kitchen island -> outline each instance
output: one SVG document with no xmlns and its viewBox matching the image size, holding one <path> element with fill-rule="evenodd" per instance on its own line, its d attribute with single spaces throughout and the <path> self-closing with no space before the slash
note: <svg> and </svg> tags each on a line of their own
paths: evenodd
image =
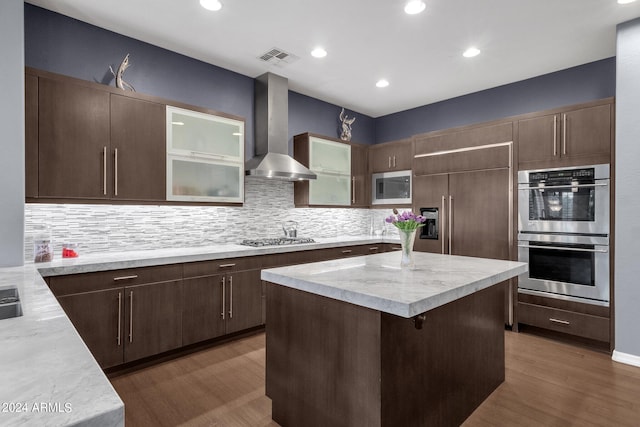
<svg viewBox="0 0 640 427">
<path fill-rule="evenodd" d="M 266 372 L 266 395 L 272 399 L 272 418 L 282 426 L 452 426 L 461 424 L 504 380 L 504 281 L 527 271 L 526 263 L 425 253 L 415 253 L 416 269 L 408 271 L 399 269 L 399 253 L 385 253 L 361 257 L 263 270 L 262 279 L 267 281 Z"/>
</svg>

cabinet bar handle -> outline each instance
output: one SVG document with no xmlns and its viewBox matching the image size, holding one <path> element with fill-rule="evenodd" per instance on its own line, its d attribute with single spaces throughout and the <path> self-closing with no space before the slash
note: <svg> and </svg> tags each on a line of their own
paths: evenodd
<svg viewBox="0 0 640 427">
<path fill-rule="evenodd" d="M 232 319 L 233 317 L 233 277 L 231 276 L 229 277 L 230 293 L 229 313 L 229 319 Z"/>
<path fill-rule="evenodd" d="M 563 114 L 563 155 L 566 155 L 567 153 L 567 149 L 566 151 L 567 145 L 567 113 Z"/>
<path fill-rule="evenodd" d="M 103 195 L 107 195 L 107 148 L 105 145 L 103 148 Z"/>
<path fill-rule="evenodd" d="M 356 199 L 355 192 L 355 177 L 352 177 L 352 203 L 355 204 L 355 197 Z"/>
<path fill-rule="evenodd" d="M 569 321 L 552 318 L 549 318 L 549 321 L 560 324 L 565 325 L 570 325 L 570 323 Z"/>
<path fill-rule="evenodd" d="M 371 251 L 375 251 L 379 249 L 378 247 L 370 247 L 369 250 Z"/>
<path fill-rule="evenodd" d="M 343 255 L 344 254 L 348 254 L 352 252 L 352 250 L 342 250 Z"/>
<path fill-rule="evenodd" d="M 393 166 L 395 169 L 396 165 L 396 157 L 394 154 L 393 159 Z"/>
<path fill-rule="evenodd" d="M 222 278 L 222 309 L 221 316 L 223 320 L 225 319 L 226 303 L 225 305 L 226 293 L 226 279 L 224 275 Z"/>
<path fill-rule="evenodd" d="M 130 291 L 130 311 L 129 338 L 129 342 L 132 343 L 133 335 L 133 291 Z"/>
<path fill-rule="evenodd" d="M 118 313 L 117 330 L 118 328 L 117 337 L 117 345 L 121 347 L 121 326 L 122 306 L 122 292 L 118 292 Z"/>
<path fill-rule="evenodd" d="M 449 251 L 449 255 L 452 255 L 452 233 L 453 229 L 452 220 L 452 209 L 453 197 L 449 195 L 449 202 L 448 223 L 448 231 Z"/>
<path fill-rule="evenodd" d="M 237 264 L 233 263 L 228 263 L 230 264 L 223 264 L 219 265 L 219 268 L 228 268 L 233 267 Z"/>
<path fill-rule="evenodd" d="M 554 115 L 553 120 L 553 157 L 557 156 L 557 115 Z"/>
<path fill-rule="evenodd" d="M 444 236 L 442 232 L 440 232 L 439 235 L 441 242 L 441 253 L 445 255 L 445 240 Z M 444 220 L 445 218 L 444 212 L 445 210 L 445 202 L 446 198 L 445 195 L 442 195 L 442 209 L 440 214 L 442 219 Z M 440 227 L 444 232 L 444 226 L 441 221 Z"/>
<path fill-rule="evenodd" d="M 118 194 L 118 150 L 116 147 L 114 150 L 114 195 L 117 196 Z"/>
<path fill-rule="evenodd" d="M 391 166 L 391 156 L 389 156 L 388 159 L 388 167 L 390 170 Z"/>
<path fill-rule="evenodd" d="M 138 275 L 131 275 L 127 276 L 114 277 L 113 281 L 118 281 L 125 280 L 134 279 L 138 278 Z"/>
<path fill-rule="evenodd" d="M 392 251 L 398 251 L 403 249 L 400 247 L 392 247 L 392 249 L 391 247 Z"/>
</svg>

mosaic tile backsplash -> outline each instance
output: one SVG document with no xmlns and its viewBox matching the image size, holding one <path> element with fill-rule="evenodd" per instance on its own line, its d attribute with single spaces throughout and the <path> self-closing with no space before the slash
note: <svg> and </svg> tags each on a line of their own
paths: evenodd
<svg viewBox="0 0 640 427">
<path fill-rule="evenodd" d="M 314 238 L 369 235 L 373 228 L 382 230 L 385 216 L 389 215 L 391 209 L 344 209 L 294 208 L 293 195 L 293 183 L 248 177 L 245 181 L 245 202 L 243 207 L 123 205 L 47 204 L 25 204 L 25 261 L 33 261 L 33 239 L 46 228 L 50 232 L 55 258 L 60 256 L 63 243 L 78 242 L 80 254 L 175 247 L 190 247 L 205 246 L 220 243 L 238 243 L 244 239 L 282 236 L 281 222 L 288 220 L 298 221 L 298 236 Z"/>
</svg>

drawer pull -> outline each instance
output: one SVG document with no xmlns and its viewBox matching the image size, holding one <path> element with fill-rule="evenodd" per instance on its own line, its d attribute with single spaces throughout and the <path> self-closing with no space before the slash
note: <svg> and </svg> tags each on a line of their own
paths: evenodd
<svg viewBox="0 0 640 427">
<path fill-rule="evenodd" d="M 223 264 L 219 265 L 219 268 L 228 268 L 233 267 L 237 264 L 233 263 L 228 263 L 230 264 Z"/>
<path fill-rule="evenodd" d="M 570 323 L 569 321 L 552 318 L 549 318 L 549 321 L 555 323 L 565 325 L 570 325 Z"/>
<path fill-rule="evenodd" d="M 376 247 L 370 247 L 369 250 L 372 251 L 376 251 L 380 248 Z"/>
<path fill-rule="evenodd" d="M 127 280 L 134 279 L 138 278 L 138 275 L 129 275 L 131 276 L 126 276 L 116 277 L 112 280 L 116 281 Z"/>
<path fill-rule="evenodd" d="M 352 252 L 352 250 L 342 250 L 343 255 L 344 254 L 348 254 Z"/>
<path fill-rule="evenodd" d="M 394 251 L 399 251 L 403 249 L 400 247 L 392 247 L 391 250 Z"/>
</svg>

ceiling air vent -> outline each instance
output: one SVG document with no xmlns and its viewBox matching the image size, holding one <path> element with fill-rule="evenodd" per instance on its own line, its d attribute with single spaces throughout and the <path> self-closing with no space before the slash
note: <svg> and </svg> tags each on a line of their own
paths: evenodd
<svg viewBox="0 0 640 427">
<path fill-rule="evenodd" d="M 261 60 L 277 66 L 284 66 L 293 62 L 300 58 L 292 54 L 286 52 L 281 49 L 275 47 L 258 57 Z"/>
</svg>

